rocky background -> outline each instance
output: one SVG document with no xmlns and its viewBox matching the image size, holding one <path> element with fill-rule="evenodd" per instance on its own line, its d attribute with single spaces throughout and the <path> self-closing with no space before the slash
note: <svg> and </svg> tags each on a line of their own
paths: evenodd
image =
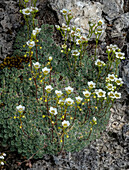
<svg viewBox="0 0 129 170">
<path fill-rule="evenodd" d="M 100 40 L 98 50 L 98 54 L 105 57 L 106 46 L 110 44 L 117 44 L 122 50 L 125 54 L 126 59 L 121 62 L 120 67 L 120 77 L 122 77 L 124 81 L 124 88 L 121 89 L 122 93 L 122 98 L 120 101 L 116 102 L 114 106 L 111 110 L 112 114 L 109 123 L 106 130 L 102 134 L 101 138 L 93 142 L 87 147 L 83 150 L 78 153 L 73 154 L 69 153 L 64 158 L 60 157 L 46 156 L 41 160 L 38 161 L 33 164 L 32 168 L 28 168 L 28 170 L 58 170 L 56 169 L 63 170 L 67 169 L 80 170 L 129 170 L 129 0 L 63 0 L 38 0 L 36 5 L 39 9 L 37 16 L 40 24 L 44 23 L 61 25 L 64 21 L 60 11 L 63 8 L 70 9 L 74 15 L 74 17 L 72 21 L 72 25 L 76 25 L 82 28 L 84 33 L 87 33 L 88 26 L 87 25 L 89 17 L 91 20 L 103 19 L 105 23 L 105 31 Z M 0 63 L 2 63 L 5 58 L 12 55 L 13 51 L 13 44 L 19 28 L 24 24 L 24 20 L 22 14 L 19 13 L 19 4 L 18 0 L 0 0 Z M 57 44 L 61 44 L 61 36 L 55 29 L 53 37 Z M 9 165 L 9 169 L 18 169 L 15 160 Z M 92 38 L 89 43 L 93 46 L 95 45 Z M 20 169 L 25 169 L 21 167 Z"/>
</svg>

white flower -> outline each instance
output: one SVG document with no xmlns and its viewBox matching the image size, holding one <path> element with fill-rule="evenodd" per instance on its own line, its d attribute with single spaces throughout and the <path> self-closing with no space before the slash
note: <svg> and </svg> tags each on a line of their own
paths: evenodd
<svg viewBox="0 0 129 170">
<path fill-rule="evenodd" d="M 32 7 L 30 8 L 32 12 L 35 12 L 36 11 L 37 13 L 38 9 L 37 7 Z"/>
<path fill-rule="evenodd" d="M 17 106 L 16 108 L 20 114 L 21 113 L 25 110 L 25 107 L 21 105 Z"/>
<path fill-rule="evenodd" d="M 114 81 L 116 77 L 115 76 L 114 74 L 108 74 L 108 78 L 110 81 Z"/>
<path fill-rule="evenodd" d="M 114 51 L 114 52 L 119 48 L 117 47 L 119 46 L 115 45 L 110 44 L 110 46 L 107 46 L 107 50 L 110 52 Z"/>
<path fill-rule="evenodd" d="M 34 63 L 33 62 L 34 67 L 36 70 L 40 68 L 41 64 L 38 62 Z"/>
<path fill-rule="evenodd" d="M 115 97 L 114 96 L 114 92 L 112 91 L 107 93 L 110 98 L 114 99 Z"/>
<path fill-rule="evenodd" d="M 52 114 L 57 115 L 57 109 L 52 107 L 50 107 L 49 112 Z"/>
<path fill-rule="evenodd" d="M 34 36 L 35 36 L 37 32 L 35 31 L 37 30 L 33 30 L 32 33 Z"/>
<path fill-rule="evenodd" d="M 76 28 L 76 31 L 81 32 L 82 32 L 82 29 L 80 28 Z"/>
<path fill-rule="evenodd" d="M 81 36 L 79 32 L 78 32 L 74 34 L 76 37 L 76 38 L 80 38 Z"/>
<path fill-rule="evenodd" d="M 69 27 L 68 26 L 67 31 L 70 31 L 72 29 Z"/>
<path fill-rule="evenodd" d="M 119 52 L 115 52 L 116 56 L 116 58 L 123 59 L 125 59 L 125 56 L 124 58 L 125 54 L 126 53 Z"/>
<path fill-rule="evenodd" d="M 65 45 L 64 43 L 62 46 L 63 49 L 66 49 L 67 47 L 66 43 Z"/>
<path fill-rule="evenodd" d="M 1 165 L 4 165 L 4 162 L 1 162 Z"/>
<path fill-rule="evenodd" d="M 61 10 L 59 11 L 64 15 L 66 15 L 69 11 L 70 10 L 64 8 Z"/>
<path fill-rule="evenodd" d="M 79 96 L 74 98 L 76 98 L 77 105 L 78 104 L 84 99 Z"/>
<path fill-rule="evenodd" d="M 81 39 L 76 39 L 76 44 L 79 45 L 82 43 Z"/>
<path fill-rule="evenodd" d="M 71 50 L 72 55 L 75 56 L 79 56 L 80 54 L 81 53 L 77 51 L 79 50 Z"/>
<path fill-rule="evenodd" d="M 115 81 L 117 85 L 122 85 L 123 83 L 122 78 L 115 78 Z"/>
<path fill-rule="evenodd" d="M 55 25 L 55 27 L 58 29 L 56 30 L 60 30 L 60 26 L 59 25 Z"/>
<path fill-rule="evenodd" d="M 74 102 L 75 101 L 70 98 L 67 98 L 65 101 L 65 103 L 69 106 L 71 106 Z"/>
<path fill-rule="evenodd" d="M 117 47 L 119 46 L 115 45 L 110 44 L 110 48 L 111 47 L 113 52 L 114 52 L 119 48 Z"/>
<path fill-rule="evenodd" d="M 64 100 L 60 99 L 58 103 L 59 104 L 64 105 Z"/>
<path fill-rule="evenodd" d="M 50 71 L 51 70 L 46 67 L 45 66 L 42 70 L 43 74 L 45 75 L 49 74 Z"/>
<path fill-rule="evenodd" d="M 0 159 L 4 159 L 4 156 L 0 156 Z"/>
<path fill-rule="evenodd" d="M 98 20 L 98 24 L 100 25 L 104 25 L 104 21 L 102 20 Z"/>
<path fill-rule="evenodd" d="M 48 92 L 46 93 L 51 93 L 51 92 L 53 89 L 51 85 L 49 85 L 45 87 L 45 90 Z"/>
<path fill-rule="evenodd" d="M 25 15 L 30 15 L 30 12 L 33 11 L 29 8 L 24 8 L 26 9 L 22 9 L 22 13 Z"/>
<path fill-rule="evenodd" d="M 37 28 L 36 26 L 35 30 L 37 34 L 41 31 L 41 28 Z"/>
<path fill-rule="evenodd" d="M 49 58 L 49 61 L 52 61 L 53 57 L 51 55 Z"/>
<path fill-rule="evenodd" d="M 98 89 L 96 93 L 98 97 L 105 97 L 106 92 L 101 89 Z"/>
<path fill-rule="evenodd" d="M 62 23 L 62 29 L 66 31 L 68 27 L 67 26 L 66 24 Z"/>
<path fill-rule="evenodd" d="M 96 83 L 93 82 L 93 81 L 89 81 L 91 82 L 88 82 L 88 85 L 90 89 L 95 88 Z"/>
<path fill-rule="evenodd" d="M 99 67 L 104 66 L 106 64 L 104 62 L 98 59 L 95 61 L 95 65 L 97 65 Z"/>
<path fill-rule="evenodd" d="M 55 90 L 55 92 L 58 98 L 61 97 L 62 93 L 63 95 L 62 91 Z"/>
<path fill-rule="evenodd" d="M 4 154 L 3 152 L 3 156 L 6 156 L 5 152 Z"/>
<path fill-rule="evenodd" d="M 33 41 L 29 41 L 27 42 L 26 42 L 29 47 L 31 48 L 35 46 L 35 42 Z"/>
<path fill-rule="evenodd" d="M 103 33 L 104 32 L 103 27 L 100 26 L 96 28 L 95 32 L 96 34 L 101 33 Z"/>
<path fill-rule="evenodd" d="M 65 129 L 66 128 L 70 125 L 69 121 L 64 120 L 62 123 L 62 125 Z"/>
<path fill-rule="evenodd" d="M 86 98 L 90 97 L 91 93 L 91 91 L 90 93 L 87 89 L 86 91 L 83 91 L 83 93 Z"/>
<path fill-rule="evenodd" d="M 106 86 L 107 89 L 109 90 L 113 90 L 114 88 L 115 87 L 111 84 L 109 82 Z"/>
<path fill-rule="evenodd" d="M 119 93 L 116 91 L 115 90 L 114 96 L 116 99 L 120 99 L 121 97 L 121 93 Z"/>
<path fill-rule="evenodd" d="M 93 121 L 96 122 L 98 120 L 94 117 L 93 116 Z"/>
<path fill-rule="evenodd" d="M 88 38 L 87 37 L 83 35 L 83 36 L 80 37 L 80 38 L 83 42 L 87 42 L 88 40 Z"/>
<path fill-rule="evenodd" d="M 68 95 L 69 94 L 72 92 L 73 92 L 74 89 L 71 87 L 69 86 L 65 88 L 65 89 Z"/>
<path fill-rule="evenodd" d="M 72 35 L 70 36 L 75 36 L 75 31 L 71 30 L 70 34 Z"/>
<path fill-rule="evenodd" d="M 109 46 L 107 46 L 107 51 L 110 52 L 112 51 L 112 48 Z"/>
</svg>

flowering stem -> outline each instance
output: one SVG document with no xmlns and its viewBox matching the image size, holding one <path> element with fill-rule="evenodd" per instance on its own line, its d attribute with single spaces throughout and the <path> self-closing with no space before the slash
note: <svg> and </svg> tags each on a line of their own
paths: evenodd
<svg viewBox="0 0 129 170">
<path fill-rule="evenodd" d="M 35 40 L 36 49 L 36 53 L 37 63 L 38 61 L 38 53 L 36 41 Z"/>
<path fill-rule="evenodd" d="M 49 84 L 51 84 L 51 69 L 50 71 L 50 75 L 49 80 Z M 50 70 L 51 68 L 51 62 L 50 64 Z"/>
<path fill-rule="evenodd" d="M 75 112 L 74 118 L 72 123 L 73 124 L 76 118 L 76 115 L 77 107 L 76 105 Z"/>
<path fill-rule="evenodd" d="M 95 55 L 95 60 L 96 58 L 97 50 L 98 40 L 96 36 L 96 42 Z"/>
<path fill-rule="evenodd" d="M 31 72 L 32 70 L 32 66 L 31 53 L 31 48 L 29 48 L 29 54 L 30 60 Z"/>
<path fill-rule="evenodd" d="M 87 106 L 88 110 L 86 114 L 85 113 L 85 118 L 83 123 L 80 125 L 85 124 L 86 120 L 87 120 L 87 116 L 88 114 L 87 114 L 89 110 L 89 116 L 90 118 L 90 111 L 91 113 L 90 104 L 88 106 L 88 102 L 87 101 Z"/>
<path fill-rule="evenodd" d="M 63 127 L 63 132 L 62 141 L 62 145 L 60 153 L 59 151 L 59 156 L 61 152 L 62 153 L 64 146 L 64 132 L 65 134 L 64 129 Z"/>
<path fill-rule="evenodd" d="M 24 130 L 22 124 L 21 118 L 18 120 L 20 120 L 21 128 L 24 134 L 29 138 L 31 138 Z"/>
<path fill-rule="evenodd" d="M 45 96 L 45 82 L 44 80 L 43 87 L 43 96 Z M 45 102 L 45 97 L 43 99 Z"/>
<path fill-rule="evenodd" d="M 92 131 L 91 129 L 90 132 L 87 138 L 88 139 L 80 139 L 83 140 L 88 140 L 90 138 Z M 79 138 L 78 140 L 80 140 Z M 93 126 L 92 125 L 92 127 L 93 127 Z"/>
</svg>

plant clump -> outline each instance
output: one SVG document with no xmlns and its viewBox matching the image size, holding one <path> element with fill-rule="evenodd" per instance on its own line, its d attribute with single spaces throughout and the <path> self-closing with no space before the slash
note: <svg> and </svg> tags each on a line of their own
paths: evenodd
<svg viewBox="0 0 129 170">
<path fill-rule="evenodd" d="M 103 29 L 104 22 L 100 19 L 96 24 L 89 22 L 90 27 L 88 36 L 83 35 L 81 32 L 81 28 L 70 27 L 70 21 L 73 17 L 71 11 L 64 9 L 60 10 L 65 19 L 66 23 L 56 27 L 62 35 L 63 39 L 63 43 L 62 47 L 57 46 L 51 38 L 53 26 L 43 25 L 39 29 L 38 22 L 34 17 L 38 9 L 35 7 L 27 7 L 21 11 L 25 18 L 26 24 L 23 29 L 19 31 L 16 41 L 14 55 L 29 57 L 29 64 L 25 63 L 23 65 L 23 69 L 19 70 L 15 68 L 8 69 L 7 67 L 4 68 L 2 77 L 0 102 L 4 102 L 5 106 L 1 108 L 0 121 L 0 128 L 1 132 L 0 137 L 2 141 L 2 146 L 9 146 L 11 151 L 17 151 L 28 159 L 33 157 L 38 158 L 42 158 L 44 154 L 60 154 L 64 152 L 73 152 L 81 150 L 93 140 L 101 136 L 100 132 L 105 129 L 110 117 L 110 109 L 117 98 L 118 99 L 122 98 L 119 89 L 123 83 L 122 79 L 118 77 L 118 69 L 121 59 L 124 59 L 124 55 L 116 45 L 107 46 L 107 62 L 102 61 L 97 54 L 97 49 L 93 56 L 88 56 L 86 50 L 87 44 L 93 33 L 96 37 L 96 48 Z M 19 78 L 22 74 L 22 80 Z"/>
</svg>

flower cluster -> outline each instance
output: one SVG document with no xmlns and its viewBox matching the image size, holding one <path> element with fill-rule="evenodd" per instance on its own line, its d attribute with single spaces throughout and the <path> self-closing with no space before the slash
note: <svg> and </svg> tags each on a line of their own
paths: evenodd
<svg viewBox="0 0 129 170">
<path fill-rule="evenodd" d="M 99 67 L 104 66 L 105 66 L 105 63 L 102 61 L 98 59 L 95 61 L 95 65 Z"/>
<path fill-rule="evenodd" d="M 35 46 L 35 41 L 30 40 L 25 43 L 30 47 L 28 48 L 31 48 Z"/>
<path fill-rule="evenodd" d="M 36 36 L 41 30 L 41 28 L 37 28 L 37 26 L 32 32 L 33 36 Z"/>
<path fill-rule="evenodd" d="M 5 161 L 4 160 L 4 156 L 6 156 L 6 154 L 5 153 L 1 153 L 0 151 L 0 160 L 1 158 L 0 163 L 2 165 L 4 165 Z"/>
<path fill-rule="evenodd" d="M 30 15 L 32 13 L 38 12 L 38 8 L 36 7 L 28 7 L 22 10 L 21 11 L 23 15 Z"/>
</svg>

